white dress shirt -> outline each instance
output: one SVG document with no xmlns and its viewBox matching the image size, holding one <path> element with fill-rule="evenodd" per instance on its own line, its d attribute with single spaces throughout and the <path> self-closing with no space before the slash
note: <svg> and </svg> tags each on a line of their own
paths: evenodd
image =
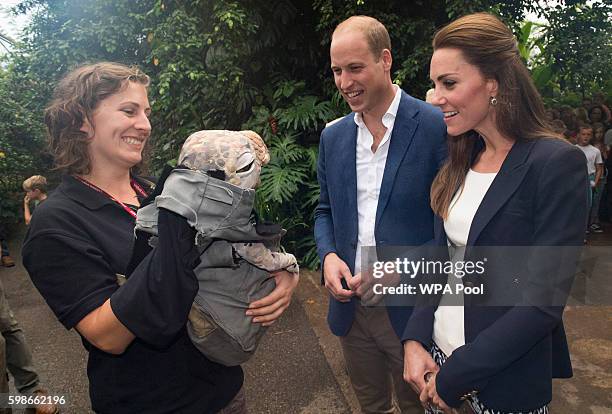
<svg viewBox="0 0 612 414">
<path fill-rule="evenodd" d="M 355 264 L 355 275 L 361 271 L 362 247 L 372 247 L 376 245 L 375 236 L 375 221 L 379 195 L 389 148 L 389 142 L 393 129 L 402 93 L 398 85 L 394 85 L 396 92 L 394 99 L 382 118 L 382 123 L 386 127 L 386 131 L 376 151 L 372 153 L 373 136 L 364 123 L 361 113 L 355 113 L 354 120 L 357 125 L 356 165 L 357 183 L 358 237 Z"/>
</svg>

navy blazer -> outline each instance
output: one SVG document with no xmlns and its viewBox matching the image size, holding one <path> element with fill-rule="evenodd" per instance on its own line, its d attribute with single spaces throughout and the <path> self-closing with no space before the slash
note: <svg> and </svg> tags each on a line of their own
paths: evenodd
<svg viewBox="0 0 612 414">
<path fill-rule="evenodd" d="M 430 186 L 447 153 L 446 128 L 440 110 L 403 92 L 401 98 L 389 145 L 389 149 L 380 190 L 375 221 L 375 237 L 377 246 L 414 246 L 422 244 L 433 239 L 433 213 L 430 207 Z M 357 126 L 352 112 L 324 129 L 321 135 L 318 163 L 318 178 L 321 190 L 319 204 L 315 211 L 315 237 L 321 263 L 328 253 L 335 252 L 349 267 L 353 274 L 358 235 L 356 152 Z M 353 322 L 356 297 L 344 304 L 330 297 L 328 323 L 332 333 L 341 337 L 347 334 Z M 396 333 L 400 336 L 410 315 L 411 308 L 388 307 L 389 316 Z"/>
<path fill-rule="evenodd" d="M 464 260 L 473 260 L 476 251 L 484 246 L 569 246 L 574 257 L 558 257 L 559 264 L 549 263 L 541 267 L 541 257 L 531 256 L 498 266 L 490 262 L 483 280 L 498 289 L 506 289 L 503 295 L 518 295 L 519 306 L 470 306 L 479 304 L 466 298 L 464 317 L 466 344 L 456 349 L 441 368 L 436 379 L 437 392 L 449 406 L 459 407 L 465 395 L 475 391 L 482 402 L 489 408 L 506 412 L 529 411 L 548 404 L 552 397 L 552 377 L 571 377 L 572 371 L 562 319 L 563 306 L 550 306 L 525 300 L 527 289 L 519 290 L 512 286 L 560 287 L 565 292 L 569 291 L 575 270 L 574 261 L 578 257 L 583 241 L 588 211 L 587 189 L 588 181 L 585 156 L 581 151 L 565 141 L 550 138 L 515 142 L 476 212 L 470 228 Z M 416 306 L 401 340 L 417 340 L 428 348 L 432 341 L 434 314 L 437 306 L 435 301 L 433 306 Z M 441 218 L 435 217 L 435 244 L 447 246 L 447 238 Z M 555 279 L 562 272 L 567 277 Z M 464 279 L 464 286 L 472 281 Z"/>
</svg>

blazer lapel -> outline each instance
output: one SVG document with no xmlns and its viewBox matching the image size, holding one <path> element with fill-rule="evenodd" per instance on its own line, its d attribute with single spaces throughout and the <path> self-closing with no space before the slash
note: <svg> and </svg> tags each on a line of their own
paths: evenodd
<svg viewBox="0 0 612 414">
<path fill-rule="evenodd" d="M 505 160 L 499 172 L 495 178 L 477 210 L 471 225 L 467 243 L 468 247 L 474 245 L 480 234 L 484 228 L 500 209 L 515 192 L 523 180 L 528 169 L 528 165 L 524 164 L 533 144 L 533 141 L 517 141 L 513 146 Z"/>
<path fill-rule="evenodd" d="M 346 192 L 347 202 L 346 211 L 348 215 L 347 223 L 353 223 L 355 238 L 357 237 L 357 225 L 358 221 L 357 214 L 357 190 L 356 167 L 356 154 L 357 126 L 351 118 L 349 126 L 342 129 L 342 136 L 338 136 L 339 141 L 340 151 L 336 154 L 342 154 L 337 159 L 340 168 L 336 171 L 340 173 L 337 177 L 342 177 L 339 182 Z"/>
<path fill-rule="evenodd" d="M 389 200 L 398 170 L 412 141 L 418 125 L 418 120 L 414 119 L 418 111 L 415 105 L 410 104 L 411 97 L 402 91 L 402 94 L 389 144 L 389 148 L 378 201 L 375 224 L 377 225 Z"/>
<path fill-rule="evenodd" d="M 434 244 L 438 246 L 447 246 L 447 241 L 448 239 L 445 230 L 444 225 L 444 221 L 438 216 L 434 214 Z"/>
</svg>

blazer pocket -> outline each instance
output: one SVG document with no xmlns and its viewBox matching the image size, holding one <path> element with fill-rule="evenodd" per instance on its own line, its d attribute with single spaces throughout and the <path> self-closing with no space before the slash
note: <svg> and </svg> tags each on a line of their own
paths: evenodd
<svg viewBox="0 0 612 414">
<path fill-rule="evenodd" d="M 529 217 L 529 215 L 526 209 L 514 208 L 509 208 L 502 210 L 499 214 L 504 215 L 519 217 Z"/>
</svg>

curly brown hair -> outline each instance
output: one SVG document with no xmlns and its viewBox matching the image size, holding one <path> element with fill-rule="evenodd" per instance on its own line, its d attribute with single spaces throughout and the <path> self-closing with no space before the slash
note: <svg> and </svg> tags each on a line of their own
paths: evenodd
<svg viewBox="0 0 612 414">
<path fill-rule="evenodd" d="M 56 86 L 53 99 L 45 111 L 44 120 L 47 127 L 49 150 L 54 158 L 55 169 L 68 174 L 86 174 L 90 172 L 90 159 L 88 149 L 90 137 L 80 129 L 86 121 L 94 127 L 93 114 L 95 110 L 103 100 L 125 88 L 129 82 L 133 82 L 148 86 L 151 79 L 137 67 L 111 62 L 99 62 L 99 63 L 83 65 L 69 72 Z M 140 164 L 133 168 L 139 170 Z"/>
</svg>

